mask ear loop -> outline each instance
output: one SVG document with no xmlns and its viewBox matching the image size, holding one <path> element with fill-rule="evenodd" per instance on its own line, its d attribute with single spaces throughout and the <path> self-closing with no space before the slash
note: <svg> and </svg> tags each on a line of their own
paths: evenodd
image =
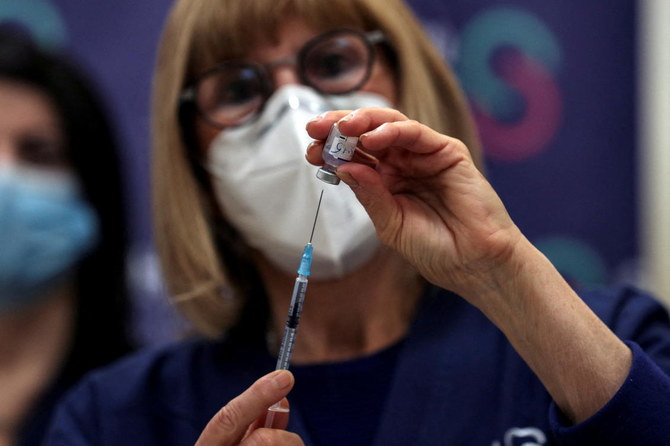
<svg viewBox="0 0 670 446">
<path fill-rule="evenodd" d="M 182 95 L 179 100 L 178 113 L 178 119 L 184 154 L 199 184 L 206 190 L 211 190 L 211 184 L 208 173 L 204 167 L 202 157 L 197 148 L 197 140 L 194 127 L 193 122 L 197 115 L 194 100 L 189 96 Z"/>
<path fill-rule="evenodd" d="M 240 300 L 240 311 L 237 322 L 230 328 L 230 335 L 237 337 L 247 343 L 259 337 L 265 342 L 265 332 L 269 319 L 269 308 L 267 304 L 266 293 L 259 274 L 253 263 L 252 252 L 240 233 L 226 220 L 215 198 L 210 175 L 205 166 L 203 158 L 198 148 L 194 124 L 197 114 L 194 102 L 189 97 L 180 97 L 178 111 L 178 119 L 185 156 L 203 193 L 210 216 L 209 222 L 217 251 L 231 283 L 233 291 L 220 290 Z"/>
<path fill-rule="evenodd" d="M 241 256 L 247 260 L 249 248 L 244 243 L 240 243 L 242 237 L 226 220 L 216 200 L 210 174 L 205 165 L 205 161 L 197 145 L 197 138 L 195 132 L 194 119 L 198 119 L 194 102 L 188 97 L 182 97 L 179 104 L 178 115 L 181 137 L 186 159 L 204 196 L 210 215 L 210 224 L 215 235 L 216 242 L 219 248 L 224 248 L 222 252 L 226 253 L 236 246 L 245 245 L 245 249 L 237 248 L 232 249 L 232 256 Z"/>
</svg>

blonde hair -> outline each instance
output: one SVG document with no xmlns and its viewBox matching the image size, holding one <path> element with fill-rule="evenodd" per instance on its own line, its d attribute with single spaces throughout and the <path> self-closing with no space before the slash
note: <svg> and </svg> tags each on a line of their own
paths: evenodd
<svg viewBox="0 0 670 446">
<path fill-rule="evenodd" d="M 409 117 L 425 124 L 438 131 L 461 139 L 470 148 L 475 162 L 481 166 L 479 145 L 466 101 L 452 73 L 427 37 L 418 21 L 401 0 L 178 0 L 170 12 L 163 34 L 155 72 L 152 111 L 153 151 L 152 173 L 154 228 L 157 247 L 166 283 L 176 305 L 201 333 L 213 337 L 222 336 L 237 320 L 240 309 L 246 297 L 234 277 L 229 277 L 230 264 L 224 262 L 218 249 L 214 228 L 216 218 L 211 209 L 208 193 L 198 182 L 182 137 L 178 115 L 180 93 L 199 73 L 223 60 L 243 57 L 255 44 L 265 39 L 275 39 L 281 22 L 288 14 L 300 18 L 316 30 L 346 27 L 364 30 L 381 30 L 386 35 L 395 56 L 399 97 L 398 108 Z"/>
</svg>

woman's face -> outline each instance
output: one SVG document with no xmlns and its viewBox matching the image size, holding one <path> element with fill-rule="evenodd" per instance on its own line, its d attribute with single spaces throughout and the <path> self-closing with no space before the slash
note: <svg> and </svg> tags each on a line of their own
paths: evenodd
<svg viewBox="0 0 670 446">
<path fill-rule="evenodd" d="M 321 33 L 309 27 L 299 19 L 284 20 L 278 31 L 278 44 L 268 42 L 257 45 L 250 53 L 246 61 L 266 65 L 279 60 L 296 55 L 307 42 Z M 392 69 L 381 57 L 376 57 L 371 74 L 368 80 L 359 91 L 376 93 L 384 97 L 392 104 L 397 103 L 396 88 L 394 76 Z M 275 88 L 291 84 L 299 84 L 300 80 L 294 64 L 278 64 L 270 72 Z M 221 130 L 201 119 L 196 119 L 196 134 L 200 149 L 205 153 L 213 140 Z"/>
<path fill-rule="evenodd" d="M 65 140 L 58 117 L 47 95 L 30 85 L 15 81 L 7 80 L 0 80 L 0 135 L 0 167 L 9 164 L 19 164 L 39 168 L 62 170 L 68 169 L 69 165 L 65 151 Z"/>
</svg>

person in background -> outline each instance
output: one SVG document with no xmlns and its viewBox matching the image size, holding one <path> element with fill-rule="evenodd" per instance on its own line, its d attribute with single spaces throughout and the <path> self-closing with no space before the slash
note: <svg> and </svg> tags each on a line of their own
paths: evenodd
<svg viewBox="0 0 670 446">
<path fill-rule="evenodd" d="M 522 234 L 481 172 L 481 156 L 470 113 L 456 81 L 406 5 L 401 0 L 177 0 L 168 18 L 158 58 L 154 89 L 153 170 L 155 231 L 165 279 L 175 302 L 207 339 L 197 339 L 134 356 L 90 375 L 61 403 L 47 444 L 350 445 L 594 445 L 663 445 L 670 439 L 670 329 L 666 310 L 646 294 L 628 287 L 575 292 L 540 252 Z M 289 372 L 273 370 L 302 249 L 309 237 L 320 191 L 325 190 L 313 241 L 313 266 Z M 326 137 L 335 123 L 345 136 L 360 137 L 358 148 L 368 153 L 367 162 L 349 162 L 337 168 L 338 186 L 315 179 Z M 280 400 L 283 408 L 291 408 L 265 427 L 268 408 Z"/>
<path fill-rule="evenodd" d="M 128 304 L 125 274 L 126 223 L 117 149 L 114 135 L 100 101 L 89 83 L 74 64 L 60 56 L 37 47 L 30 38 L 5 27 L 0 32 L 0 445 L 37 445 L 41 443 L 55 405 L 61 395 L 91 369 L 105 364 L 131 351 L 132 345 L 126 321 Z"/>
</svg>

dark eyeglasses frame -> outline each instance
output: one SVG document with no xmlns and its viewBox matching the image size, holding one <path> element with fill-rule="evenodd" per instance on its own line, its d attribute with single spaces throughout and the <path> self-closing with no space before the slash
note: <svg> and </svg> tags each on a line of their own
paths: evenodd
<svg viewBox="0 0 670 446">
<path fill-rule="evenodd" d="M 194 81 L 182 90 L 179 99 L 179 108 L 189 105 L 193 107 L 198 116 L 214 127 L 222 129 L 235 126 L 225 126 L 213 120 L 200 110 L 196 98 L 196 91 L 200 82 L 212 74 L 234 66 L 254 67 L 261 76 L 263 84 L 263 101 L 261 106 L 253 113 L 253 117 L 258 116 L 262 111 L 267 100 L 275 89 L 270 74 L 273 69 L 279 66 L 295 64 L 298 68 L 297 72 L 301 83 L 310 87 L 321 93 L 343 95 L 360 89 L 369 79 L 376 56 L 374 46 L 387 40 L 383 32 L 379 30 L 364 32 L 346 28 L 339 28 L 324 33 L 314 37 L 303 46 L 298 53 L 266 64 L 260 64 L 249 62 L 230 61 L 219 64 L 205 71 L 196 77 Z M 319 44 L 324 40 L 338 34 L 351 34 L 356 35 L 365 43 L 370 55 L 366 69 L 366 74 L 358 84 L 345 91 L 334 93 L 322 91 L 306 77 L 302 68 L 305 57 L 315 45 Z M 237 125 L 245 123 L 254 118 L 250 118 Z"/>
</svg>

